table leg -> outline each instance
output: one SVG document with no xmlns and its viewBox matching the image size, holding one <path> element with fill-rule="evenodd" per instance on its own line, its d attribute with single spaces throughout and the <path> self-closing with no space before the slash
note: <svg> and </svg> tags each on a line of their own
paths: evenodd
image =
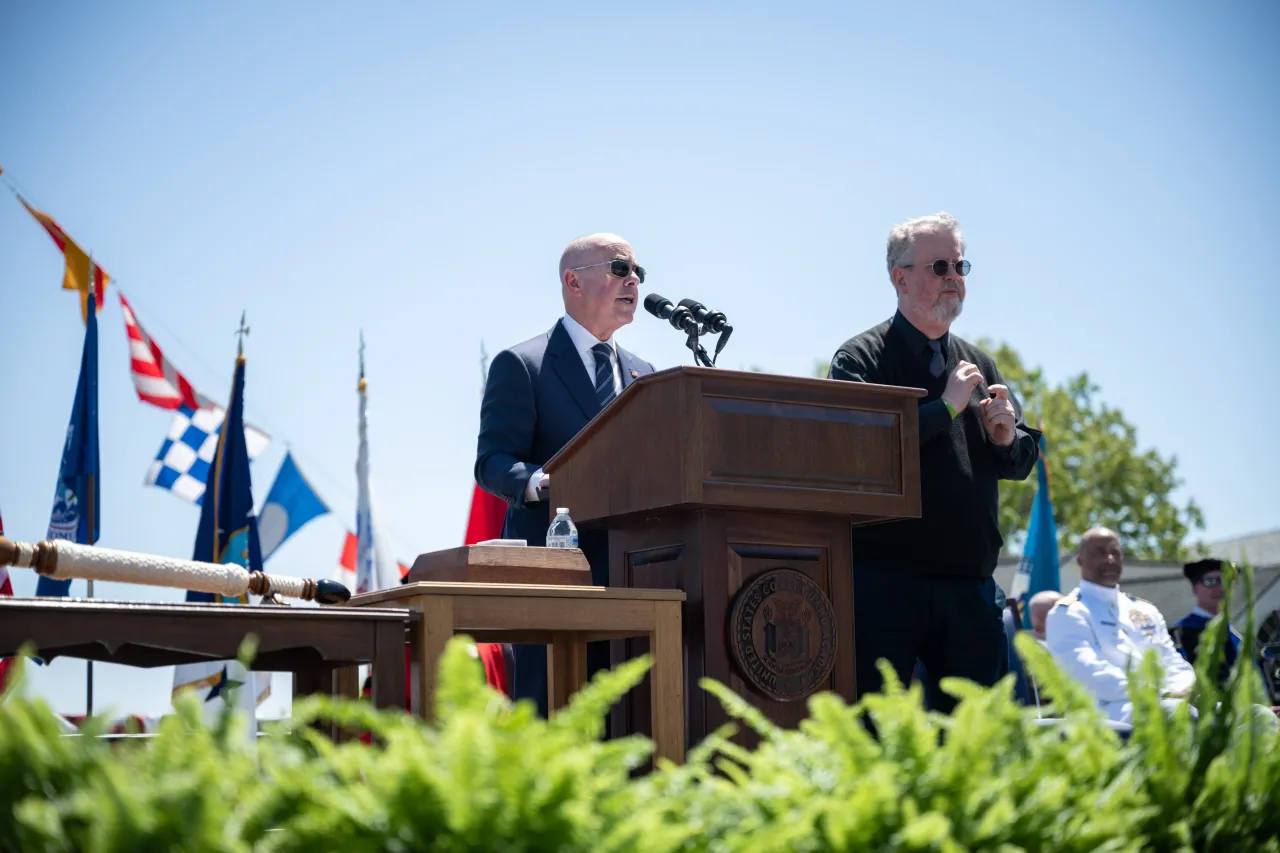
<svg viewBox="0 0 1280 853">
<path fill-rule="evenodd" d="M 375 629 L 374 648 L 374 658 L 371 665 L 373 675 L 372 698 L 374 706 L 380 709 L 403 708 L 405 699 L 404 626 L 396 623 L 379 623 Z"/>
<path fill-rule="evenodd" d="M 293 697 L 301 697 L 319 693 L 332 694 L 332 671 L 326 669 L 309 667 L 304 669 L 298 670 L 293 673 Z"/>
<path fill-rule="evenodd" d="M 675 763 L 683 763 L 685 730 L 683 659 L 681 628 L 681 602 L 655 601 L 655 626 L 649 637 L 653 664 L 650 672 L 652 728 L 656 757 L 665 758 Z"/>
<path fill-rule="evenodd" d="M 437 670 L 440 659 L 448 642 L 454 634 L 454 617 L 452 597 L 445 595 L 427 595 L 412 599 L 407 603 L 422 612 L 422 618 L 411 633 L 413 650 L 412 654 L 417 666 L 419 714 L 429 722 L 435 720 Z"/>
<path fill-rule="evenodd" d="M 295 699 L 314 694 L 323 694 L 331 696 L 340 696 L 342 688 L 340 676 L 344 669 L 307 668 L 293 673 L 293 694 Z M 313 725 L 336 743 L 347 739 L 340 727 L 332 723 L 317 723 Z"/>
<path fill-rule="evenodd" d="M 571 697 L 587 683 L 586 642 L 576 632 L 553 632 L 551 643 L 548 647 L 548 710 L 553 712 L 567 705 Z"/>
</svg>

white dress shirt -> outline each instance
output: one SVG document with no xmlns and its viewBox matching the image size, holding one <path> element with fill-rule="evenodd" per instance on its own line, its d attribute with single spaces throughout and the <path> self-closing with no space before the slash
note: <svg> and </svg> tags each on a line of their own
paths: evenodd
<svg viewBox="0 0 1280 853">
<path fill-rule="evenodd" d="M 592 348 L 602 342 L 598 338 L 566 313 L 561 322 L 578 352 L 588 375 L 590 386 L 595 388 L 596 366 L 596 359 Z M 622 382 L 616 346 L 612 335 L 605 343 L 610 347 L 610 359 L 613 371 L 613 380 L 615 396 L 622 392 Z"/>
<path fill-rule="evenodd" d="M 595 388 L 596 372 L 596 359 L 593 347 L 602 342 L 592 333 L 566 313 L 560 320 L 581 359 L 591 387 Z M 615 397 L 621 394 L 622 386 L 621 368 L 614 339 L 612 335 L 608 340 L 603 342 L 609 345 Z M 540 467 L 530 478 L 525 493 L 527 502 L 538 502 L 537 489 L 544 473 Z"/>
<path fill-rule="evenodd" d="M 1195 683 L 1195 671 L 1177 651 L 1169 635 L 1165 620 L 1153 604 L 1127 595 L 1113 587 L 1106 587 L 1082 579 L 1077 589 L 1062 599 L 1051 609 L 1046 621 L 1046 643 L 1060 666 L 1077 681 L 1085 685 L 1097 698 L 1100 708 L 1111 720 L 1130 723 L 1132 715 L 1128 692 L 1129 672 L 1138 666 L 1148 649 L 1157 649 L 1164 674 L 1162 692 L 1180 694 Z"/>
</svg>

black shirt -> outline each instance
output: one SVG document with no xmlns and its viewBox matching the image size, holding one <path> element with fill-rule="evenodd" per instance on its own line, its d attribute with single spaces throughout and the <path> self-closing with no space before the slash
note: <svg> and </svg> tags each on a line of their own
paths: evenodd
<svg viewBox="0 0 1280 853">
<path fill-rule="evenodd" d="M 854 565 L 873 564 L 933 574 L 962 575 L 985 579 L 993 573 L 1003 542 L 998 523 L 998 480 L 1023 480 L 1032 472 L 1038 456 L 1039 431 L 1025 425 L 1019 402 L 1010 395 L 1016 416 L 1016 436 L 1011 446 L 1003 447 L 992 442 L 982 424 L 979 403 L 990 396 L 988 385 L 1005 383 L 994 362 L 983 350 L 947 332 L 938 340 L 947 365 L 941 376 L 935 378 L 928 368 L 933 355 L 928 338 L 897 311 L 893 318 L 845 342 L 833 356 L 829 376 L 834 379 L 921 388 L 927 392 L 919 407 L 919 437 L 922 517 L 854 527 Z M 977 365 L 983 376 L 965 409 L 953 420 L 941 397 L 949 377 L 961 359 Z"/>
</svg>

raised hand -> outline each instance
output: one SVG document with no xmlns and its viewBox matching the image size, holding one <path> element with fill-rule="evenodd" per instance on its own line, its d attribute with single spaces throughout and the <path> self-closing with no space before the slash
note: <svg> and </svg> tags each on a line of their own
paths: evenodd
<svg viewBox="0 0 1280 853">
<path fill-rule="evenodd" d="M 981 372 L 977 366 L 966 361 L 960 361 L 950 376 L 942 397 L 958 413 L 963 412 L 968 405 L 973 390 L 983 379 Z"/>
<path fill-rule="evenodd" d="M 980 403 L 984 428 L 994 443 L 1003 446 L 1012 444 L 1016 436 L 1016 421 L 1015 412 L 1006 386 L 997 384 L 988 387 L 992 397 L 984 400 Z"/>
</svg>

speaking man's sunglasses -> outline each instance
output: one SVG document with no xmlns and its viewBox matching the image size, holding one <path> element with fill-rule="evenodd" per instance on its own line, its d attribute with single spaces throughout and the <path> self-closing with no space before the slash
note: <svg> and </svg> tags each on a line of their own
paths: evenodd
<svg viewBox="0 0 1280 853">
<path fill-rule="evenodd" d="M 573 268 L 568 268 L 572 271 L 578 271 L 591 268 L 608 265 L 612 274 L 617 277 L 624 278 L 631 274 L 633 268 L 640 283 L 644 283 L 646 274 L 644 268 L 638 265 L 633 265 L 626 261 L 621 259 L 614 259 L 614 260 Z"/>
</svg>

